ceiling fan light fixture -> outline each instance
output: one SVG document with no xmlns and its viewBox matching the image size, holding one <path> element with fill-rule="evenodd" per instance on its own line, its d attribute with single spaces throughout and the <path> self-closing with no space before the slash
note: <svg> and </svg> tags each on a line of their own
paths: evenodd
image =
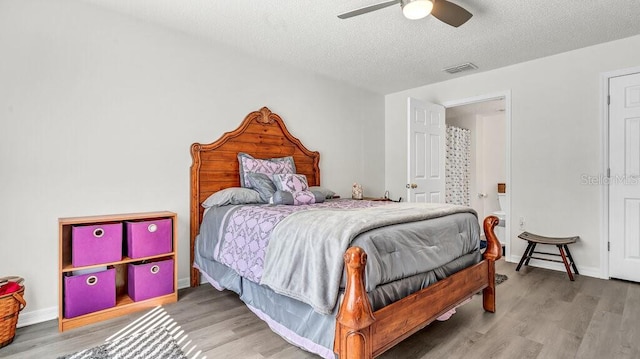
<svg viewBox="0 0 640 359">
<path fill-rule="evenodd" d="M 431 13 L 433 6 L 433 2 L 430 0 L 401 0 L 401 5 L 404 16 L 408 19 L 413 20 L 421 19 L 427 17 Z"/>
</svg>

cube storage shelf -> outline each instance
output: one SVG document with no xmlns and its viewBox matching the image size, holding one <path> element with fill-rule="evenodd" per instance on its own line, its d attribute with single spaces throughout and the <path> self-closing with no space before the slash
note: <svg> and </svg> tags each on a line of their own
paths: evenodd
<svg viewBox="0 0 640 359">
<path fill-rule="evenodd" d="M 65 218 L 59 218 L 59 331 L 63 331 L 160 305 L 177 301 L 177 214 L 169 211 L 153 212 Z M 78 266 L 73 265 L 74 248 L 73 231 L 77 232 L 78 226 L 88 226 L 99 225 L 94 229 L 87 227 L 92 235 L 100 237 L 106 234 L 101 225 L 121 223 L 123 228 L 127 227 L 127 223 L 135 223 L 154 220 L 158 223 L 171 223 L 169 230 L 171 235 L 170 246 L 162 245 L 161 249 L 169 252 L 143 256 L 129 257 L 127 249 L 129 245 L 126 237 L 123 233 L 121 254 L 117 260 Z M 69 318 L 65 317 L 65 301 L 69 299 L 65 292 L 65 279 L 69 280 L 71 275 L 103 269 L 115 269 L 115 306 L 90 312 Z M 145 264 L 150 264 L 154 272 L 162 270 L 161 279 L 171 278 L 171 274 L 166 274 L 167 270 L 173 272 L 172 292 L 136 301 L 129 296 L 129 288 L 136 287 L 139 292 L 150 287 L 144 283 L 137 283 L 135 287 L 129 284 L 130 263 L 135 268 L 145 267 Z M 92 250 L 91 245 L 87 247 L 87 243 L 76 240 L 76 246 L 83 246 L 83 250 Z M 149 225 L 150 232 L 162 229 L 163 225 Z M 87 285 L 93 285 L 96 280 L 89 275 L 86 280 Z M 136 281 L 149 278 L 149 276 L 137 274 Z M 136 245 L 145 245 L 146 238 L 141 238 Z M 151 287 L 151 293 L 155 289 Z M 102 259 L 99 255 L 97 260 Z M 142 297 L 137 293 L 138 298 Z"/>
</svg>

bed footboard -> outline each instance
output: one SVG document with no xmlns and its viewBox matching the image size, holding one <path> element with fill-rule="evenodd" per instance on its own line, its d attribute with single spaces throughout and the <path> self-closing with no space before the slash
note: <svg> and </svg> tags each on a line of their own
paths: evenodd
<svg viewBox="0 0 640 359">
<path fill-rule="evenodd" d="M 364 285 L 364 271 L 366 263 L 366 253 L 360 247 L 352 247 L 347 250 L 344 256 L 347 275 L 345 294 L 339 310 L 337 318 L 334 348 L 340 359 L 369 359 L 378 356 L 399 342 L 423 328 L 444 313 L 453 308 L 474 294 L 483 291 L 483 306 L 486 311 L 495 312 L 495 261 L 501 257 L 501 247 L 493 231 L 499 220 L 492 215 L 485 219 L 483 224 L 487 242 L 487 246 L 482 262 L 465 269 L 399 301 L 373 312 Z"/>
</svg>

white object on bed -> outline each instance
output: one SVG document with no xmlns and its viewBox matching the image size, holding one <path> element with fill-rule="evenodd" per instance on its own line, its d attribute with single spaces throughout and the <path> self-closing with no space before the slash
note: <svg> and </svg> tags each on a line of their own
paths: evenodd
<svg viewBox="0 0 640 359">
<path fill-rule="evenodd" d="M 352 187 L 352 199 L 356 199 L 360 200 L 363 199 L 363 191 L 361 185 L 357 183 L 354 183 Z"/>
</svg>

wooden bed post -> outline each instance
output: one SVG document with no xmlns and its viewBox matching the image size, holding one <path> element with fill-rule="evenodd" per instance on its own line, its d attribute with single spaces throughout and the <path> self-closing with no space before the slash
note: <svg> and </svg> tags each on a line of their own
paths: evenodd
<svg viewBox="0 0 640 359">
<path fill-rule="evenodd" d="M 501 258 L 501 245 L 494 232 L 495 226 L 499 223 L 499 219 L 494 216 L 488 216 L 484 221 L 483 226 L 486 239 L 487 245 L 484 255 L 484 259 L 488 261 L 488 272 L 489 284 L 483 291 L 483 307 L 487 312 L 495 313 L 495 261 Z"/>
<path fill-rule="evenodd" d="M 200 274 L 199 270 L 193 267 L 195 256 L 195 242 L 201 220 L 200 180 L 199 173 L 201 161 L 200 154 L 202 147 L 199 143 L 194 143 L 191 147 L 192 164 L 190 174 L 191 188 L 190 201 L 190 273 L 190 287 L 198 287 L 200 283 Z"/>
<path fill-rule="evenodd" d="M 353 359 L 372 358 L 371 324 L 375 322 L 371 306 L 364 285 L 365 269 L 367 258 L 365 251 L 359 247 L 350 247 L 344 255 L 345 264 L 347 269 L 347 279 L 344 297 L 338 313 L 336 327 L 336 334 L 334 348 L 339 349 L 340 359 Z"/>
</svg>

